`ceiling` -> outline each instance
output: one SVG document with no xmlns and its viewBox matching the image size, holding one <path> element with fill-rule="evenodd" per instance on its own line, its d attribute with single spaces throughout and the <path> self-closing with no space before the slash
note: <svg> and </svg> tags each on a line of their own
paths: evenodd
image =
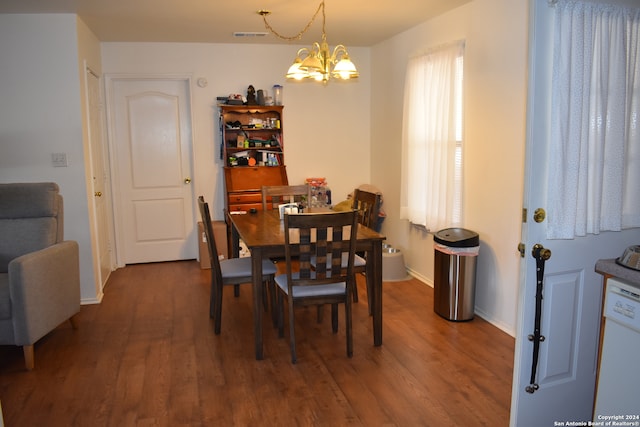
<svg viewBox="0 0 640 427">
<path fill-rule="evenodd" d="M 318 9 L 321 0 L 102 0 L 0 0 L 0 13 L 77 13 L 102 42 L 192 42 L 215 43 L 292 43 L 270 35 L 262 37 L 254 36 L 234 37 L 233 32 L 266 32 L 265 26 L 257 10 L 268 10 L 272 12 L 267 19 L 274 29 L 284 36 L 294 36 L 304 29 Z M 339 43 L 349 46 L 372 46 L 429 19 L 467 3 L 473 0 L 325 0 L 326 26 L 327 39 L 330 45 Z M 306 34 L 294 44 L 306 44 L 320 39 L 322 24 L 322 12 Z"/>
</svg>

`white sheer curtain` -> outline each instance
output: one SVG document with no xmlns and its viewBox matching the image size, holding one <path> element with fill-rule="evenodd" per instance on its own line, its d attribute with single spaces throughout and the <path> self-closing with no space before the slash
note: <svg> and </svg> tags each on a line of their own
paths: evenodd
<svg viewBox="0 0 640 427">
<path fill-rule="evenodd" d="M 405 84 L 403 119 L 402 154 L 401 217 L 431 230 L 455 225 L 456 201 L 456 183 L 460 183 L 460 175 L 456 176 L 456 149 L 457 141 L 456 116 L 461 98 L 461 86 L 455 83 L 461 79 L 461 60 L 464 49 L 464 42 L 460 41 L 440 47 L 419 56 L 411 58 L 408 63 Z"/>
<path fill-rule="evenodd" d="M 640 226 L 640 135 L 638 127 L 640 100 L 640 10 L 584 1 L 560 0 L 556 3 L 555 20 L 552 110 L 549 158 L 548 204 L 549 218 L 546 236 L 551 239 L 564 239 Z"/>
</svg>

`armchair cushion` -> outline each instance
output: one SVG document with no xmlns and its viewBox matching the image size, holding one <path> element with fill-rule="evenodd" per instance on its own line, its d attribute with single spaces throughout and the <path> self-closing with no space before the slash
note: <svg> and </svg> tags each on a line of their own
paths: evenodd
<svg viewBox="0 0 640 427">
<path fill-rule="evenodd" d="M 0 240 L 0 273 L 6 273 L 8 270 L 8 265 L 10 261 L 25 254 L 39 250 L 52 245 L 56 243 L 56 222 L 55 218 L 45 217 L 43 218 L 8 219 L 0 220 L 0 235 L 3 236 Z"/>
<path fill-rule="evenodd" d="M 60 219 L 62 215 L 62 201 L 57 184 L 53 183 L 16 183 L 16 184 L 2 184 L 0 203 L 0 273 L 7 273 L 10 260 L 25 254 L 42 249 L 62 240 L 62 223 Z"/>
<path fill-rule="evenodd" d="M 18 218 L 58 217 L 59 201 L 58 199 L 59 189 L 58 184 L 52 183 L 15 183 L 11 184 L 2 184 L 2 198 L 0 198 L 0 219 Z"/>
</svg>

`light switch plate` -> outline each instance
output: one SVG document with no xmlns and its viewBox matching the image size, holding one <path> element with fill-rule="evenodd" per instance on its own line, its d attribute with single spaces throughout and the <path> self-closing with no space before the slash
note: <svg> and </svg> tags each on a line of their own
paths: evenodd
<svg viewBox="0 0 640 427">
<path fill-rule="evenodd" d="M 68 163 L 67 154 L 65 153 L 52 153 L 52 163 L 54 167 L 68 167 Z"/>
</svg>

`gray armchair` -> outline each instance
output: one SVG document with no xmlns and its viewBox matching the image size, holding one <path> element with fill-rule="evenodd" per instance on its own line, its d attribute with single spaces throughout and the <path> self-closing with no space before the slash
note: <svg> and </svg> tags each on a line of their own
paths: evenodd
<svg viewBox="0 0 640 427">
<path fill-rule="evenodd" d="M 79 249 L 76 241 L 63 241 L 63 204 L 58 185 L 54 183 L 16 183 L 12 184 L 0 184 L 0 345 L 15 345 L 23 347 L 26 368 L 30 370 L 34 368 L 34 343 L 68 319 L 76 327 L 73 317 L 80 309 Z"/>
</svg>

